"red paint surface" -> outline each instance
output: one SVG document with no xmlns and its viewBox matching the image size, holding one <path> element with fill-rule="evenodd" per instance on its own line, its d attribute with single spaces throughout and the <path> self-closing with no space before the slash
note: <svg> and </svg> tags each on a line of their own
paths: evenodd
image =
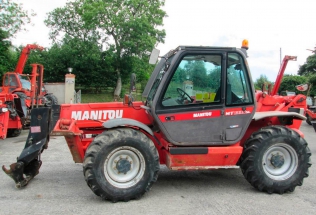
<svg viewBox="0 0 316 215">
<path fill-rule="evenodd" d="M 199 169 L 209 168 L 222 166 L 235 166 L 240 158 L 243 148 L 237 144 L 233 146 L 213 147 L 208 147 L 208 154 L 197 154 L 175 155 L 171 155 L 169 152 L 165 151 L 166 161 L 166 165 L 171 169 L 194 169 L 195 167 Z"/>
<path fill-rule="evenodd" d="M 193 120 L 203 119 L 207 118 L 211 118 L 220 117 L 220 110 L 208 110 L 206 111 L 194 111 L 181 113 L 163 114 L 162 114 L 158 116 L 162 123 L 163 122 L 174 121 Z M 166 120 L 167 118 L 171 118 L 171 120 Z"/>
</svg>

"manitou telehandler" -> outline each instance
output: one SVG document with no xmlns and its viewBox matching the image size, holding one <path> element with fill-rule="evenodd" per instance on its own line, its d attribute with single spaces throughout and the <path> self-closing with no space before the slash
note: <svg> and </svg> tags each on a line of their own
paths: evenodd
<svg viewBox="0 0 316 215">
<path fill-rule="evenodd" d="M 44 67 L 40 64 L 31 64 L 32 68 L 31 74 L 23 74 L 25 64 L 32 49 L 33 50 L 43 50 L 43 47 L 33 44 L 28 44 L 23 48 L 15 70 L 12 72 L 6 72 L 3 77 L 2 85 L 0 95 L 0 139 L 4 139 L 7 137 L 15 137 L 20 135 L 22 129 L 25 129 L 29 127 L 30 119 L 30 113 L 33 108 L 43 105 L 48 106 L 58 103 L 56 96 L 46 91 L 43 83 Z"/>
<path fill-rule="evenodd" d="M 52 94 L 47 92 L 44 87 L 43 81 L 44 73 L 44 69 L 43 65 L 39 64 L 31 64 L 32 68 L 31 74 L 24 74 L 24 70 L 25 64 L 32 49 L 33 50 L 43 50 L 43 47 L 39 46 L 35 44 L 27 44 L 22 50 L 20 57 L 16 66 L 15 71 L 11 72 L 6 72 L 3 77 L 2 89 L 2 93 L 8 93 L 17 94 L 21 98 L 25 99 L 26 105 L 30 109 L 37 104 L 49 106 L 53 104 L 58 104 L 57 97 Z"/>
<path fill-rule="evenodd" d="M 308 169 L 311 165 L 310 158 L 311 154 L 303 135 L 299 128 L 305 118 L 306 100 L 305 95 L 285 96 L 272 95 L 266 92 L 255 92 L 246 58 L 247 54 L 248 42 L 244 41 L 242 48 L 187 46 L 180 46 L 164 55 L 156 66 L 143 92 L 144 101 L 134 101 L 129 95 L 125 96 L 124 102 L 77 104 L 64 104 L 50 108 L 39 108 L 32 111 L 30 132 L 23 150 L 16 163 L 11 164 L 9 170 L 3 166 L 3 170 L 14 179 L 17 187 L 23 187 L 37 174 L 42 163 L 40 157 L 43 150 L 47 148 L 50 136 L 64 136 L 76 163 L 83 163 L 83 172 L 87 184 L 96 195 L 111 201 L 125 201 L 141 197 L 157 180 L 160 164 L 165 165 L 172 170 L 194 170 L 240 168 L 247 181 L 258 190 L 273 193 L 291 192 L 303 183 L 303 179 L 308 176 Z M 281 68 L 276 82 L 282 80 L 283 72 Z M 153 52 L 151 61 L 156 62 L 157 52 Z M 278 84 L 272 91 L 277 92 Z"/>
</svg>

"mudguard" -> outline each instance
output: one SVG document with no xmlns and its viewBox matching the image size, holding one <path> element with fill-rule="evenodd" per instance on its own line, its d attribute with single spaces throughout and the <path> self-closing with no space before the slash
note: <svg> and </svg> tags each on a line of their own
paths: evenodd
<svg viewBox="0 0 316 215">
<path fill-rule="evenodd" d="M 144 130 L 151 135 L 154 136 L 153 131 L 146 125 L 138 121 L 132 119 L 124 118 L 119 118 L 115 119 L 112 119 L 107 121 L 103 123 L 103 127 L 108 128 L 118 127 L 121 126 L 135 126 L 140 128 Z"/>
<path fill-rule="evenodd" d="M 306 117 L 304 115 L 297 113 L 293 112 L 275 111 L 264 111 L 262 112 L 256 112 L 253 118 L 256 122 L 257 121 L 264 118 L 269 117 L 293 117 L 295 119 L 306 120 Z"/>
</svg>

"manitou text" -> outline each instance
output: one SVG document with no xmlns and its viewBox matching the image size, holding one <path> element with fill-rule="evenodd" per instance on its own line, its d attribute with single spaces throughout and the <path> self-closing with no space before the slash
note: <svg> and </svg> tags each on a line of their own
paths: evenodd
<svg viewBox="0 0 316 215">
<path fill-rule="evenodd" d="M 86 120 L 90 119 L 97 120 L 104 120 L 118 118 L 122 118 L 123 114 L 123 110 L 98 110 L 94 111 L 72 111 L 71 119 L 72 118 L 76 120 Z"/>
</svg>

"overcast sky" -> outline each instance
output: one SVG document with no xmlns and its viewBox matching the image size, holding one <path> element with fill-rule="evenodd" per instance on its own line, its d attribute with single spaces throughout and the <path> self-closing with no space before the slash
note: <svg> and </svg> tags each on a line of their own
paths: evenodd
<svg viewBox="0 0 316 215">
<path fill-rule="evenodd" d="M 290 74 L 297 74 L 299 66 L 303 64 L 308 56 L 312 54 L 308 49 L 313 49 L 316 45 L 316 0 L 310 0 L 211 0 L 166 0 L 164 9 L 168 15 L 164 20 L 164 28 L 166 32 L 165 44 L 159 44 L 157 48 L 161 50 L 161 54 L 164 54 L 171 49 L 173 49 L 180 45 L 224 46 L 235 47 L 240 47 L 243 39 L 249 39 L 248 61 L 253 79 L 259 78 L 260 74 L 264 74 L 268 77 L 270 81 L 274 81 L 277 75 L 280 65 L 280 48 L 283 60 L 284 55 L 291 55 L 299 57 L 297 62 L 289 62 L 285 73 Z M 28 10 L 33 9 L 38 15 L 33 19 L 34 27 L 28 27 L 29 31 L 17 34 L 16 39 L 12 40 L 14 45 L 24 45 L 35 42 L 45 47 L 49 47 L 52 43 L 48 38 L 49 29 L 43 23 L 47 13 L 51 11 L 55 8 L 64 6 L 67 0 L 13 0 L 16 2 L 23 3 L 24 8 Z"/>
</svg>

